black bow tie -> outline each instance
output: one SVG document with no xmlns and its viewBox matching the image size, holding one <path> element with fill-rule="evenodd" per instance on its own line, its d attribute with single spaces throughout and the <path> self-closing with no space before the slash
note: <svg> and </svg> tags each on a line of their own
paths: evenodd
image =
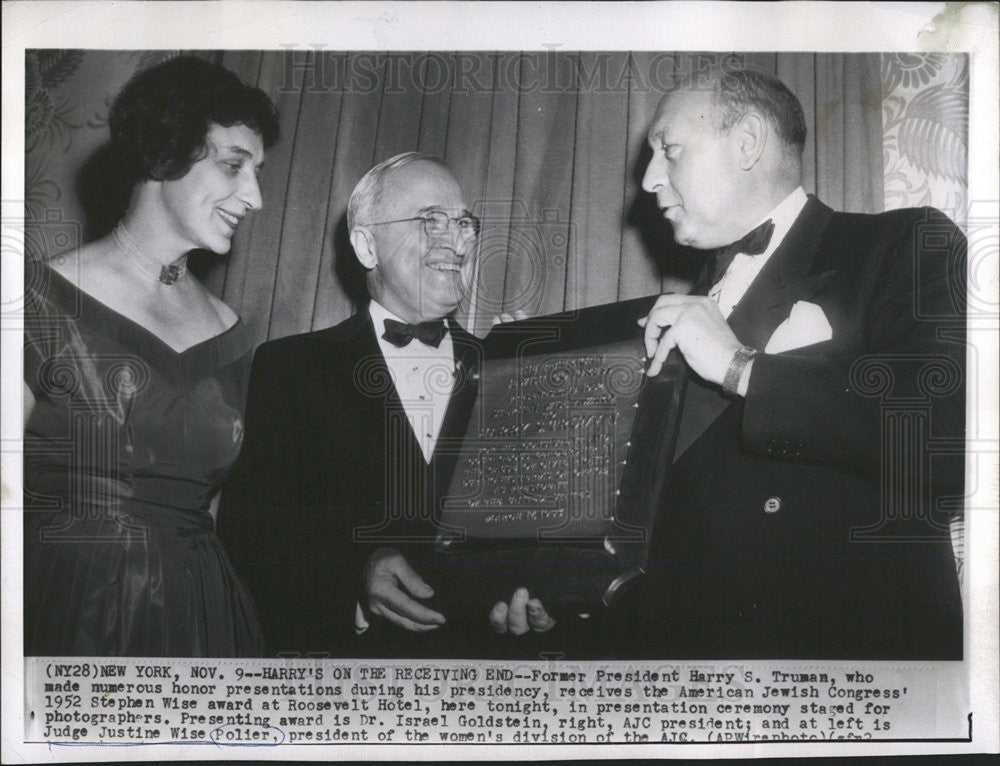
<svg viewBox="0 0 1000 766">
<path fill-rule="evenodd" d="M 448 330 L 446 324 L 441 319 L 424 322 L 414 325 L 401 322 L 387 318 L 384 322 L 385 331 L 382 336 L 387 341 L 397 347 L 405 347 L 414 338 L 430 346 L 438 347 Z"/>
<path fill-rule="evenodd" d="M 716 251 L 712 269 L 712 285 L 718 283 L 723 277 L 736 255 L 741 253 L 752 256 L 762 254 L 767 248 L 774 232 L 774 223 L 772 219 L 768 219 L 739 240 Z"/>
</svg>

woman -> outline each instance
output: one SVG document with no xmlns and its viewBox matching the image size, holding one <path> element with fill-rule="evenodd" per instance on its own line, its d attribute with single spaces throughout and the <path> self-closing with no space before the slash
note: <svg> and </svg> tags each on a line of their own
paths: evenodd
<svg viewBox="0 0 1000 766">
<path fill-rule="evenodd" d="M 224 255 L 239 221 L 262 205 L 257 178 L 265 151 L 278 139 L 277 113 L 268 97 L 223 68 L 192 57 L 177 57 L 135 76 L 116 98 L 109 117 L 112 152 L 131 173 L 133 184 L 126 213 L 111 234 L 43 264 L 28 263 L 25 344 L 25 655 L 237 656 L 258 654 L 261 639 L 251 598 L 234 572 L 213 530 L 220 481 L 239 452 L 250 345 L 244 325 L 231 309 L 207 291 L 186 269 L 187 253 L 198 248 Z"/>
</svg>

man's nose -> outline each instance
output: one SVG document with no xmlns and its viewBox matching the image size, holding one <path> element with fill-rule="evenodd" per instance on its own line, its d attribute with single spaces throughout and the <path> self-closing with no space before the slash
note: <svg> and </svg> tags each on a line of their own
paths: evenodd
<svg viewBox="0 0 1000 766">
<path fill-rule="evenodd" d="M 665 163 L 654 154 L 648 164 L 642 180 L 642 188 L 647 192 L 654 193 L 666 185 L 668 181 Z"/>
<path fill-rule="evenodd" d="M 457 220 L 451 218 L 446 229 L 436 236 L 437 241 L 450 247 L 458 256 L 463 256 L 467 253 L 474 238 L 470 238 L 463 234 L 463 232 Z"/>
</svg>

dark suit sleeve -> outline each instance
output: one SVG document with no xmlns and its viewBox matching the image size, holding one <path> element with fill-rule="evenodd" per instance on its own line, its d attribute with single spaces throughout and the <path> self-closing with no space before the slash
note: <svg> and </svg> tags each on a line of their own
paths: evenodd
<svg viewBox="0 0 1000 766">
<path fill-rule="evenodd" d="M 279 376 L 275 375 L 266 346 L 261 346 L 255 356 L 250 377 L 245 420 L 245 435 L 239 459 L 224 483 L 218 522 L 218 532 L 237 570 L 254 597 L 266 638 L 270 639 L 271 612 L 276 594 L 267 575 L 268 561 L 279 553 L 268 545 L 269 531 L 274 522 L 278 501 L 285 489 L 283 485 L 285 473 L 280 470 L 278 456 L 286 453 L 283 446 L 284 430 L 280 428 L 280 416 L 277 410 Z"/>
<path fill-rule="evenodd" d="M 286 338 L 259 347 L 251 371 L 245 421 L 245 436 L 239 459 L 224 486 L 219 517 L 219 533 L 239 573 L 254 597 L 269 654 L 296 655 L 319 652 L 344 657 L 353 638 L 353 623 L 361 565 L 354 562 L 347 523 L 352 506 L 346 493 L 338 473 L 339 463 L 323 440 L 338 440 L 337 433 L 318 427 L 316 423 L 338 418 L 327 411 L 337 403 L 321 392 L 323 377 L 310 339 Z"/>
<path fill-rule="evenodd" d="M 219 517 L 219 533 L 240 575 L 254 597 L 269 654 L 293 655 L 316 651 L 330 651 L 342 643 L 354 620 L 337 592 L 341 578 L 317 563 L 336 542 L 320 522 L 327 516 L 324 505 L 317 500 L 316 488 L 325 486 L 313 459 L 321 446 L 304 426 L 317 415 L 313 410 L 311 358 L 304 344 L 285 339 L 262 345 L 256 353 L 250 376 L 245 423 L 245 436 L 240 456 L 224 486 Z"/>
<path fill-rule="evenodd" d="M 966 239 L 953 223 L 936 210 L 909 211 L 898 220 L 896 234 L 882 253 L 871 255 L 880 260 L 870 284 L 859 284 L 858 291 L 865 294 L 862 329 L 857 340 L 838 344 L 838 338 L 797 351 L 755 358 L 744 404 L 742 427 L 743 450 L 772 458 L 834 464 L 862 474 L 878 475 L 883 444 L 883 424 L 889 407 L 929 407 L 932 436 L 961 439 L 964 433 Z"/>
</svg>

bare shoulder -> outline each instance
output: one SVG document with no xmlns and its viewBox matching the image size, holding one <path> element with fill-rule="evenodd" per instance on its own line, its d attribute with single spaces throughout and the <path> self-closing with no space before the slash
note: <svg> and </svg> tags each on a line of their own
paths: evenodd
<svg viewBox="0 0 1000 766">
<path fill-rule="evenodd" d="M 231 326 L 237 322 L 239 318 L 238 314 L 225 302 L 210 292 L 202 285 L 204 291 L 212 308 L 216 313 L 222 325 L 227 328 Z"/>
<path fill-rule="evenodd" d="M 68 280 L 79 286 L 82 279 L 83 264 L 92 263 L 96 260 L 95 251 L 100 247 L 97 242 L 84 245 L 79 248 L 56 255 L 45 260 L 45 265 Z"/>
<path fill-rule="evenodd" d="M 45 261 L 46 265 L 85 292 L 99 296 L 107 290 L 108 286 L 117 283 L 121 278 L 121 271 L 112 267 L 109 262 L 107 237 L 84 245 L 79 248 L 55 256 Z"/>
</svg>

